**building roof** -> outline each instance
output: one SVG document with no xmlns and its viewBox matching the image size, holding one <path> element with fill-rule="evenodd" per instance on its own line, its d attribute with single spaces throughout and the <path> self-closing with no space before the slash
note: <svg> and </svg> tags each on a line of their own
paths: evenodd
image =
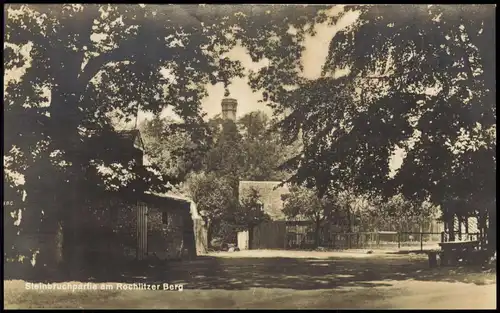
<svg viewBox="0 0 500 313">
<path fill-rule="evenodd" d="M 281 198 L 282 195 L 289 193 L 289 189 L 286 185 L 278 187 L 282 182 L 278 181 L 239 181 L 239 194 L 240 200 L 247 196 L 251 188 L 253 188 L 259 192 L 260 198 L 263 204 L 263 208 L 266 213 L 270 216 L 272 220 L 286 220 L 286 216 L 283 212 L 283 202 Z"/>
<path fill-rule="evenodd" d="M 158 203 L 163 203 L 169 205 L 174 205 L 178 207 L 189 208 L 192 219 L 202 219 L 198 212 L 196 204 L 190 199 L 186 197 L 181 196 L 169 193 L 163 193 L 145 192 L 144 199 Z"/>
<path fill-rule="evenodd" d="M 135 129 L 136 130 L 123 130 L 117 131 L 119 137 L 120 137 L 125 140 L 133 142 L 134 147 L 143 151 L 144 151 L 144 146 L 141 135 L 139 130 Z"/>
</svg>

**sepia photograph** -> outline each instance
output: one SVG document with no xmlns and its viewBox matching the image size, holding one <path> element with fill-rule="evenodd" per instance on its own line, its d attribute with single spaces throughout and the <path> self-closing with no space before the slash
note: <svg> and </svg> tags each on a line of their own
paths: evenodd
<svg viewBox="0 0 500 313">
<path fill-rule="evenodd" d="M 319 4 L 64 4 L 4 4 L 3 175 L 3 240 L 4 309 L 496 309 L 496 45 L 495 4 Z"/>
</svg>

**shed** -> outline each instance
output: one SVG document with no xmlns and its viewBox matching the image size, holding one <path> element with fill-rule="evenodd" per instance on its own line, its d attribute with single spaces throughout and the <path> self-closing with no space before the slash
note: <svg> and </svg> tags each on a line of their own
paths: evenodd
<svg viewBox="0 0 500 313">
<path fill-rule="evenodd" d="M 126 145 L 130 145 L 132 142 L 132 146 L 136 149 L 143 151 L 145 150 L 142 138 L 139 130 L 119 130 L 121 131 L 117 131 L 118 136 Z"/>
<path fill-rule="evenodd" d="M 196 207 L 190 199 L 168 194 L 161 194 L 145 193 L 141 198 L 137 207 L 137 258 L 142 259 L 149 257 L 155 257 L 162 260 L 179 259 L 188 259 L 196 257 L 197 254 L 206 252 L 199 247 L 203 247 L 203 238 L 199 231 L 201 217 L 199 217 Z"/>
</svg>

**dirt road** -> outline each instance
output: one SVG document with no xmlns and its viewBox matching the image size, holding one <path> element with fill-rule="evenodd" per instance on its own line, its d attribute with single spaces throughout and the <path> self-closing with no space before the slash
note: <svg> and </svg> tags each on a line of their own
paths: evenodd
<svg viewBox="0 0 500 313">
<path fill-rule="evenodd" d="M 124 277 L 120 280 L 104 281 L 93 281 L 97 285 L 103 284 L 115 286 L 107 290 L 68 291 L 64 290 L 27 290 L 24 281 L 5 281 L 5 308 L 381 308 L 492 309 L 496 308 L 496 274 L 473 273 L 470 269 L 428 269 L 426 258 L 416 255 L 397 255 L 356 253 L 346 254 L 320 252 L 266 251 L 247 252 L 225 253 L 202 257 L 197 261 L 172 264 L 167 271 L 158 272 L 153 269 L 142 276 Z M 183 284 L 183 291 L 143 290 L 118 290 L 117 283 L 140 284 Z M 67 282 L 59 284 L 81 284 L 84 282 Z"/>
</svg>

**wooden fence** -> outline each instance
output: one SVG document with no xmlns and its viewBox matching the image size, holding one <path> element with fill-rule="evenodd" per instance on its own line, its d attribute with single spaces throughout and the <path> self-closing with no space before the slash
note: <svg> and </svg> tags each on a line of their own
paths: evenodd
<svg viewBox="0 0 500 313">
<path fill-rule="evenodd" d="M 400 232 L 390 231 L 368 232 L 354 232 L 350 233 L 340 232 L 325 232 L 321 231 L 319 239 L 319 246 L 334 250 L 359 249 L 397 249 L 404 250 L 413 249 L 417 250 L 432 249 L 438 248 L 438 243 L 446 241 L 447 235 L 442 232 Z M 310 249 L 316 247 L 315 236 L 315 232 L 306 224 L 300 224 L 282 221 L 264 222 L 254 229 L 248 244 L 243 248 L 256 249 Z M 462 240 L 477 240 L 479 235 L 476 233 L 470 234 L 462 234 Z"/>
<path fill-rule="evenodd" d="M 441 242 L 441 233 L 419 232 L 358 232 L 354 233 L 336 233 L 330 234 L 329 238 L 322 238 L 323 240 L 320 245 L 328 248 L 341 250 L 348 249 L 416 249 L 420 248 L 421 250 L 438 247 L 438 243 Z"/>
<path fill-rule="evenodd" d="M 270 222 L 264 222 L 255 227 L 251 235 L 253 237 L 249 240 L 250 244 L 250 249 L 282 249 L 286 248 L 286 222 L 282 221 L 274 221 Z"/>
</svg>

